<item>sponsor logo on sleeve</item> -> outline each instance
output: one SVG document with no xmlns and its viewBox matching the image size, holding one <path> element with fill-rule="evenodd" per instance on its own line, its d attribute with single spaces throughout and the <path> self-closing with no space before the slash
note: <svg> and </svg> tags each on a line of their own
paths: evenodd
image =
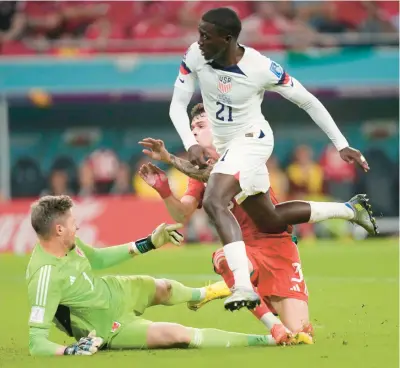
<svg viewBox="0 0 400 368">
<path fill-rule="evenodd" d="M 280 79 L 283 76 L 284 72 L 283 67 L 278 64 L 274 62 L 271 62 L 270 69 L 270 70 L 276 77 Z"/>
</svg>

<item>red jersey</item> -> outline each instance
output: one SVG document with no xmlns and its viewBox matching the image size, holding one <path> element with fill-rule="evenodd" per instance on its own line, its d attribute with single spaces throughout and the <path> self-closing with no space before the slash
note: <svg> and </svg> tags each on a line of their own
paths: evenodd
<svg viewBox="0 0 400 368">
<path fill-rule="evenodd" d="M 253 241 L 259 239 L 283 237 L 291 237 L 291 227 L 289 227 L 287 231 L 277 234 L 272 234 L 261 232 L 253 222 L 251 218 L 247 214 L 235 200 L 232 200 L 228 207 L 237 220 L 242 231 L 243 239 L 247 246 L 251 246 Z M 189 178 L 188 183 L 188 187 L 184 195 L 195 197 L 199 204 L 198 208 L 202 208 L 202 202 L 205 190 L 205 184 L 201 182 L 191 178 Z M 271 187 L 269 191 L 271 200 L 274 205 L 279 203 Z"/>
</svg>

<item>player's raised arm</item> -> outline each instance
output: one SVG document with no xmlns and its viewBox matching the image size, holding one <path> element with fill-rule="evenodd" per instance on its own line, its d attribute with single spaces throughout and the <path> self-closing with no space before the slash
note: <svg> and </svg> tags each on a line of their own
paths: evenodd
<svg viewBox="0 0 400 368">
<path fill-rule="evenodd" d="M 146 183 L 159 193 L 165 204 L 169 213 L 174 220 L 181 223 L 186 223 L 190 218 L 199 205 L 199 199 L 192 193 L 187 193 L 179 200 L 173 193 L 170 188 L 166 173 L 156 166 L 149 163 L 140 167 L 139 174 Z M 204 186 L 200 183 L 202 186 L 202 191 L 204 191 Z"/>
<path fill-rule="evenodd" d="M 299 81 L 292 77 L 277 63 L 265 58 L 264 79 L 265 77 L 265 89 L 279 93 L 288 100 L 294 103 L 307 112 L 314 121 L 328 136 L 339 152 L 343 160 L 349 163 L 357 162 L 365 171 L 369 170 L 368 164 L 362 154 L 357 150 L 350 147 L 346 139 L 341 132 L 330 114 L 321 102 L 302 85 Z"/>
<path fill-rule="evenodd" d="M 172 100 L 170 106 L 170 117 L 177 131 L 181 138 L 186 150 L 188 150 L 191 146 L 198 145 L 190 129 L 190 124 L 187 109 L 195 89 L 196 83 L 196 72 L 195 68 L 196 64 L 196 60 L 195 47 L 192 46 L 187 51 L 184 56 L 179 69 L 179 73 L 175 83 Z"/>
<path fill-rule="evenodd" d="M 139 171 L 139 174 L 144 181 L 159 193 L 165 204 L 169 213 L 174 220 L 185 224 L 191 217 L 194 212 L 198 207 L 204 191 L 204 185 L 200 182 L 207 181 L 211 170 L 213 166 L 209 166 L 204 169 L 199 169 L 186 160 L 183 160 L 169 153 L 162 140 L 150 138 L 146 138 L 138 142 L 145 148 L 142 152 L 154 160 L 160 161 L 171 165 L 190 177 L 194 176 L 199 181 L 196 186 L 196 190 L 189 188 L 183 197 L 179 199 L 171 191 L 166 173 L 156 166 L 150 163 L 142 166 Z M 192 187 L 191 183 L 189 180 L 189 186 Z"/>
<path fill-rule="evenodd" d="M 93 269 L 103 269 L 111 267 L 129 259 L 133 256 L 145 253 L 154 249 L 156 249 L 168 243 L 171 243 L 178 246 L 183 240 L 183 236 L 177 231 L 184 226 L 179 223 L 175 224 L 161 224 L 147 237 L 131 242 L 125 244 L 101 248 L 95 248 L 87 244 L 77 237 L 75 243 L 84 253 Z"/>
<path fill-rule="evenodd" d="M 190 161 L 202 167 L 206 167 L 205 154 L 203 149 L 197 142 L 191 131 L 189 118 L 187 112 L 187 108 L 195 90 L 196 80 L 196 67 L 200 54 L 197 43 L 193 43 L 186 53 L 181 63 L 178 76 L 174 86 L 173 96 L 171 101 L 169 113 L 171 119 L 186 149 L 189 153 Z"/>
<path fill-rule="evenodd" d="M 190 102 L 193 92 L 188 92 L 184 90 L 179 87 L 175 87 L 173 93 L 172 101 L 171 101 L 169 113 L 171 119 L 187 151 L 193 146 L 198 145 L 190 129 L 190 125 L 189 118 L 187 114 L 187 108 Z"/>
<path fill-rule="evenodd" d="M 167 163 L 173 166 L 178 170 L 189 177 L 204 183 L 206 183 L 208 180 L 214 164 L 209 159 L 208 165 L 204 168 L 200 168 L 187 160 L 182 159 L 171 154 L 166 150 L 164 142 L 162 140 L 150 138 L 146 138 L 139 142 L 142 146 L 146 148 L 142 152 L 151 158 L 151 159 Z"/>
</svg>

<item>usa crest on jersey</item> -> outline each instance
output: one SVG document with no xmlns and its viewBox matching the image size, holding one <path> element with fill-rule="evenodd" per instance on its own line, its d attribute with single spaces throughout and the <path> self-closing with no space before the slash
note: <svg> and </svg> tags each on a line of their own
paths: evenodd
<svg viewBox="0 0 400 368">
<path fill-rule="evenodd" d="M 232 78 L 229 76 L 219 76 L 218 85 L 218 90 L 223 93 L 225 94 L 231 91 L 232 87 Z"/>
</svg>

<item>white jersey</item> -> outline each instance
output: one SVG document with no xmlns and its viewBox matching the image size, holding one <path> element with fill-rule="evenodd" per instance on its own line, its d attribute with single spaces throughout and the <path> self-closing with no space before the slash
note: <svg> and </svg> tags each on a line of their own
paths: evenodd
<svg viewBox="0 0 400 368">
<path fill-rule="evenodd" d="M 216 148 L 219 153 L 223 152 L 230 142 L 248 132 L 256 132 L 259 128 L 273 142 L 272 130 L 261 112 L 261 104 L 266 90 L 277 92 L 307 112 L 314 121 L 327 135 L 339 151 L 348 146 L 348 142 L 342 134 L 329 113 L 317 98 L 305 89 L 299 81 L 292 77 L 277 63 L 251 48 L 243 46 L 245 51 L 241 60 L 235 65 L 223 68 L 214 62 L 205 60 L 197 43 L 193 43 L 186 53 L 181 64 L 178 77 L 176 81 L 170 108 L 170 117 L 184 144 L 186 149 L 197 143 L 190 129 L 187 114 L 187 107 L 195 89 L 196 79 L 199 83 L 204 105 L 210 122 Z"/>
<path fill-rule="evenodd" d="M 198 79 L 204 105 L 211 125 L 215 146 L 218 148 L 225 145 L 240 134 L 250 129 L 255 125 L 261 128 L 266 135 L 272 135 L 272 131 L 261 110 L 261 104 L 266 90 L 284 86 L 290 87 L 294 84 L 291 79 L 281 66 L 252 48 L 244 47 L 244 55 L 237 65 L 222 68 L 212 61 L 208 61 L 204 59 L 197 43 L 193 43 L 187 51 L 181 64 L 179 75 L 176 81 L 175 86 L 193 93 L 195 89 L 195 83 Z"/>
</svg>

